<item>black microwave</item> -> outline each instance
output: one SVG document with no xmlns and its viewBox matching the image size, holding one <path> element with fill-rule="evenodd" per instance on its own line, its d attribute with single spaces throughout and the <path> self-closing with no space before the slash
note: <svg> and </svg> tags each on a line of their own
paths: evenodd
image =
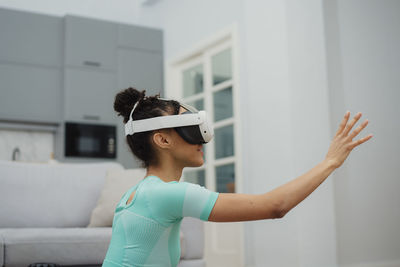
<svg viewBox="0 0 400 267">
<path fill-rule="evenodd" d="M 97 158 L 116 158 L 116 126 L 110 125 L 88 124 L 83 123 L 65 122 L 65 157 L 74 157 Z"/>
</svg>

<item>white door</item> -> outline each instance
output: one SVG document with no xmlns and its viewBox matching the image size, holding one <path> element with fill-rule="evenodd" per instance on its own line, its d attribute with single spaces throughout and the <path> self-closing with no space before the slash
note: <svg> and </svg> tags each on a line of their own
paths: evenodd
<svg viewBox="0 0 400 267">
<path fill-rule="evenodd" d="M 241 193 L 240 161 L 238 129 L 239 119 L 237 99 L 237 79 L 235 62 L 237 62 L 234 40 L 230 34 L 230 38 L 224 38 L 222 42 L 216 42 L 185 56 L 185 59 L 181 59 L 167 66 L 168 72 L 167 97 L 179 100 L 195 107 L 199 110 L 206 110 L 212 120 L 215 134 L 212 141 L 203 146 L 204 150 L 205 164 L 198 168 L 185 168 L 182 178 L 186 181 L 199 184 L 213 191 L 224 193 Z M 228 267 L 243 266 L 243 223 L 223 223 L 205 222 L 205 257 L 208 267 Z"/>
</svg>

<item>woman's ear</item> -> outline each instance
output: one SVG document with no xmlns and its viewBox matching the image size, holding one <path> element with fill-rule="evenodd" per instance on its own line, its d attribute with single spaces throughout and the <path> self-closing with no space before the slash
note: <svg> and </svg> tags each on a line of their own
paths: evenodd
<svg viewBox="0 0 400 267">
<path fill-rule="evenodd" d="M 167 149 L 171 147 L 171 143 L 172 139 L 168 132 L 166 131 L 158 131 L 154 133 L 152 137 L 154 143 L 158 148 L 163 149 Z"/>
</svg>

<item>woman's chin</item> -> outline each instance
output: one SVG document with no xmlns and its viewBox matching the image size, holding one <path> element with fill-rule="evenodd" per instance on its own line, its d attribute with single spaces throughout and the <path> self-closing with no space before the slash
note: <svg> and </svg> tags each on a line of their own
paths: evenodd
<svg viewBox="0 0 400 267">
<path fill-rule="evenodd" d="M 199 160 L 194 162 L 191 162 L 190 166 L 187 167 L 200 167 L 204 164 L 204 160 L 202 159 Z"/>
</svg>

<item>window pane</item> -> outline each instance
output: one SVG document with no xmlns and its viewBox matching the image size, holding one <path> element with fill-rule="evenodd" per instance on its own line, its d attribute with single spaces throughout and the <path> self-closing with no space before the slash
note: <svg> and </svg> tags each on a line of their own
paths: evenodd
<svg viewBox="0 0 400 267">
<path fill-rule="evenodd" d="M 234 164 L 227 164 L 229 165 L 225 165 L 216 167 L 216 174 L 217 188 L 217 192 L 224 193 L 234 193 L 235 191 L 235 177 Z"/>
<path fill-rule="evenodd" d="M 233 156 L 234 154 L 234 142 L 233 125 L 230 125 L 216 129 L 215 130 L 214 135 L 215 133 L 215 158 L 217 159 L 225 157 Z"/>
<path fill-rule="evenodd" d="M 200 99 L 195 101 L 189 102 L 187 104 L 192 106 L 196 108 L 198 110 L 204 110 L 204 100 L 202 99 Z"/>
<path fill-rule="evenodd" d="M 212 57 L 212 69 L 213 81 L 213 85 L 215 85 L 224 81 L 228 80 L 232 78 L 231 55 L 231 48 L 229 48 L 219 53 Z"/>
<path fill-rule="evenodd" d="M 224 119 L 229 118 L 233 116 L 232 93 L 232 87 L 228 87 L 228 88 L 218 91 L 213 94 L 214 106 L 214 121 L 218 121 Z"/>
<path fill-rule="evenodd" d="M 188 182 L 198 184 L 202 186 L 205 186 L 205 171 L 203 170 L 200 170 L 196 171 L 189 171 L 185 172 L 184 180 Z"/>
<path fill-rule="evenodd" d="M 184 71 L 183 72 L 183 93 L 184 97 L 190 96 L 196 94 L 203 92 L 203 69 L 202 65 L 198 65 L 196 66 L 188 69 Z"/>
</svg>

